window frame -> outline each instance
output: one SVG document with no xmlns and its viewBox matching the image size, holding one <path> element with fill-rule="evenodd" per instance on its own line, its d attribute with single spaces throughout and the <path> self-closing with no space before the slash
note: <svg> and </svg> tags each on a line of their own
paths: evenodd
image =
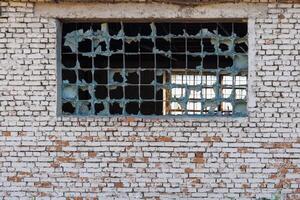
<svg viewBox="0 0 300 200">
<path fill-rule="evenodd" d="M 255 72 L 253 68 L 255 61 L 255 33 L 253 28 L 255 25 L 255 21 L 249 18 L 245 21 L 245 19 L 235 19 L 235 21 L 229 21 L 231 22 L 246 22 L 248 26 L 248 66 L 247 81 L 248 79 L 247 86 L 247 116 L 237 116 L 227 115 L 232 118 L 241 117 L 247 117 L 249 112 L 249 107 L 253 107 L 255 104 L 255 98 L 253 90 L 253 80 L 255 76 Z M 57 116 L 66 117 L 85 117 L 83 118 L 90 117 L 129 117 L 127 116 L 138 118 L 155 118 L 159 117 L 178 118 L 186 118 L 184 117 L 191 118 L 214 117 L 221 118 L 225 116 L 213 115 L 212 116 L 208 115 L 203 116 L 195 115 L 157 115 L 153 116 L 145 115 L 112 115 L 82 115 L 84 116 L 73 114 L 75 115 L 64 115 L 61 108 L 62 104 L 62 81 L 60 77 L 57 80 L 57 85 L 56 112 Z M 66 20 L 56 20 L 57 33 L 56 46 L 56 59 L 57 65 L 56 76 L 61 77 L 61 48 L 60 48 L 62 40 L 61 41 L 62 34 L 61 36 L 62 30 L 62 23 L 66 22 L 70 22 L 69 20 L 65 21 Z M 118 21 L 122 20 L 104 20 L 108 23 Z M 161 20 L 151 19 L 151 22 L 156 22 Z M 80 20 L 75 20 L 74 23 L 79 22 L 83 22 Z M 220 23 L 223 21 L 218 20 L 214 23 Z M 207 22 L 200 19 L 200 23 Z M 137 21 L 139 22 L 145 20 L 143 19 Z M 178 22 L 181 22 L 186 19 L 183 19 Z M 127 20 L 122 19 L 125 23 Z M 199 22 L 196 19 L 195 22 Z M 224 22 L 228 22 L 226 19 Z M 174 20 L 177 22 L 179 20 Z"/>
</svg>

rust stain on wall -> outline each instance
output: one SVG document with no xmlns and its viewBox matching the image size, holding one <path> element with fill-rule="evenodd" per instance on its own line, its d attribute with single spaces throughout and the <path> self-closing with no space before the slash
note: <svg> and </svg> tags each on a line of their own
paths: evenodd
<svg viewBox="0 0 300 200">
<path fill-rule="evenodd" d="M 124 186 L 123 182 L 118 182 L 113 185 L 117 188 L 123 188 Z"/>
<path fill-rule="evenodd" d="M 48 188 L 52 187 L 52 183 L 50 182 L 36 182 L 33 184 L 37 187 L 42 188 Z"/>
<path fill-rule="evenodd" d="M 11 132 L 9 131 L 3 131 L 2 135 L 6 137 L 10 137 L 11 136 Z"/>
<path fill-rule="evenodd" d="M 291 142 L 275 142 L 273 143 L 268 143 L 262 144 L 263 149 L 264 148 L 277 149 L 284 149 L 291 148 L 293 147 L 293 143 Z"/>
<path fill-rule="evenodd" d="M 19 176 L 11 176 L 7 178 L 7 181 L 14 182 L 20 182 L 21 181 L 23 177 Z"/>
<path fill-rule="evenodd" d="M 97 152 L 88 152 L 88 157 L 93 158 L 95 158 L 97 156 Z"/>
<path fill-rule="evenodd" d="M 76 162 L 76 159 L 72 157 L 57 157 L 56 160 L 57 161 L 61 163 L 65 163 Z"/>
<path fill-rule="evenodd" d="M 191 168 L 185 168 L 185 173 L 192 173 L 193 171 L 193 169 Z"/>
<path fill-rule="evenodd" d="M 204 142 L 222 142 L 222 138 L 219 136 L 208 136 L 204 137 Z"/>
<path fill-rule="evenodd" d="M 172 142 L 173 141 L 172 137 L 164 136 L 160 136 L 159 138 L 158 136 L 158 141 L 161 142 Z"/>
<path fill-rule="evenodd" d="M 203 152 L 198 152 L 196 153 L 195 154 L 195 158 L 194 156 L 193 162 L 197 163 L 198 164 L 203 164 L 204 162 L 204 157 Z"/>
</svg>

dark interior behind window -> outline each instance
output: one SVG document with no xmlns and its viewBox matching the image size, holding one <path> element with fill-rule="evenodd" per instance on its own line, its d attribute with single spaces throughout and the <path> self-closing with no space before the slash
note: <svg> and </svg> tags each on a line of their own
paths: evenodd
<svg viewBox="0 0 300 200">
<path fill-rule="evenodd" d="M 247 109 L 248 42 L 247 23 L 156 23 L 152 22 L 138 23 L 129 23 L 120 22 L 116 23 L 63 23 L 61 51 L 62 89 L 62 114 L 67 115 L 193 115 L 201 116 L 214 115 L 232 115 L 241 116 L 246 115 Z"/>
</svg>

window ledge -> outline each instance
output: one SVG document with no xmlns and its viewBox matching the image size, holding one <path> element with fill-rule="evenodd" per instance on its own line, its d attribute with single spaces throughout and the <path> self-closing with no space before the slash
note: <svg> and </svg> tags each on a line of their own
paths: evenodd
<svg viewBox="0 0 300 200">
<path fill-rule="evenodd" d="M 111 121 L 144 122 L 198 122 L 202 123 L 219 122 L 230 122 L 245 123 L 249 121 L 247 116 L 235 117 L 237 116 L 120 116 L 122 115 L 116 116 L 83 116 L 67 115 L 63 115 L 61 116 L 57 116 L 57 120 L 60 121 L 81 121 L 79 122 L 91 121 L 95 122 L 100 121 L 98 122 L 105 121 Z"/>
</svg>

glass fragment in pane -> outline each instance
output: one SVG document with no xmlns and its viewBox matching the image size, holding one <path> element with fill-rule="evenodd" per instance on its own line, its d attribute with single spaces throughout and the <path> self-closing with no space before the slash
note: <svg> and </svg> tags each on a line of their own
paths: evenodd
<svg viewBox="0 0 300 200">
<path fill-rule="evenodd" d="M 137 23 L 123 22 L 64 23 L 62 32 L 61 57 L 61 109 L 63 114 L 70 115 L 196 115 L 231 115 L 244 116 L 247 112 L 248 37 L 247 23 L 178 23 L 145 21 Z"/>
</svg>

